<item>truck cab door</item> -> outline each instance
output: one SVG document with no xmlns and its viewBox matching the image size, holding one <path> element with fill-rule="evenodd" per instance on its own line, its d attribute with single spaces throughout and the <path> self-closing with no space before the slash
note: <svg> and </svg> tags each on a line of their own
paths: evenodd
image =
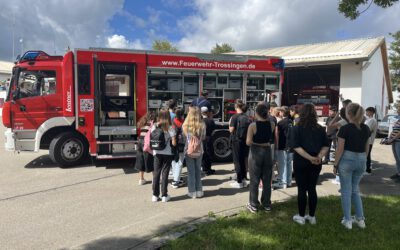
<svg viewBox="0 0 400 250">
<path fill-rule="evenodd" d="M 12 124 L 12 128 L 16 135 L 16 150 L 33 150 L 31 142 L 29 148 L 26 146 L 18 145 L 18 140 L 34 140 L 37 129 L 47 120 L 53 117 L 62 116 L 63 110 L 63 106 L 61 90 L 61 78 L 60 71 L 53 68 L 37 67 L 33 69 L 25 68 L 19 70 L 16 81 L 17 85 L 13 95 L 13 104 L 11 108 Z"/>
</svg>

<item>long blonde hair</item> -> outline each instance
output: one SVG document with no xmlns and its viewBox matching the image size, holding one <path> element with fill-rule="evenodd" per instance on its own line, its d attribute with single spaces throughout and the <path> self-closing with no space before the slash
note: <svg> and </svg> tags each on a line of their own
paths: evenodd
<svg viewBox="0 0 400 250">
<path fill-rule="evenodd" d="M 199 108 L 197 107 L 190 107 L 189 110 L 188 115 L 185 120 L 183 124 L 183 130 L 185 134 L 191 133 L 192 135 L 196 136 L 200 136 L 203 131 L 205 127 L 205 125 L 202 119 Z"/>
<path fill-rule="evenodd" d="M 159 112 L 158 119 L 158 126 L 162 128 L 163 131 L 168 131 L 168 130 L 171 125 L 172 124 L 170 115 L 169 110 L 165 109 L 161 109 Z"/>
<path fill-rule="evenodd" d="M 355 103 L 350 103 L 346 108 L 346 114 L 349 120 L 353 121 L 358 128 L 360 128 L 360 126 L 362 123 L 364 119 L 364 110 L 359 104 Z"/>
</svg>

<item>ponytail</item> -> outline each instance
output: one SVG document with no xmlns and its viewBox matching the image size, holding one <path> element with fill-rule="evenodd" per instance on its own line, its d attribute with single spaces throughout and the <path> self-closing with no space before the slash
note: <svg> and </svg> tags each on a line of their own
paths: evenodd
<svg viewBox="0 0 400 250">
<path fill-rule="evenodd" d="M 347 115 L 349 115 L 351 119 L 355 124 L 359 129 L 362 123 L 364 119 L 364 110 L 359 104 L 355 103 L 352 103 L 347 106 L 346 111 Z"/>
</svg>

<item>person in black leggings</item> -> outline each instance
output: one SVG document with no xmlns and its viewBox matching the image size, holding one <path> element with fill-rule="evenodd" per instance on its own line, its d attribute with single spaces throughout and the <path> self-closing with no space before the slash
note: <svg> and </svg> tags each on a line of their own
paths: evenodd
<svg viewBox="0 0 400 250">
<path fill-rule="evenodd" d="M 315 215 L 317 203 L 317 197 L 316 186 L 322 166 L 322 159 L 326 154 L 329 148 L 329 142 L 324 128 L 317 123 L 317 115 L 313 104 L 305 104 L 301 110 L 298 124 L 294 128 L 290 138 L 291 148 L 295 150 L 293 161 L 296 182 L 298 189 L 298 214 L 293 217 L 293 220 L 299 224 L 304 225 L 306 220 L 312 224 L 316 224 L 316 220 Z M 309 211 L 309 215 L 305 215 L 307 203 L 308 199 Z"/>
<path fill-rule="evenodd" d="M 260 179 L 264 183 L 261 198 L 262 208 L 266 211 L 271 211 L 271 191 L 272 163 L 271 146 L 270 141 L 273 136 L 274 126 L 268 119 L 268 109 L 266 105 L 262 104 L 258 104 L 256 108 L 256 121 L 249 126 L 247 134 L 246 143 L 250 147 L 249 162 L 250 186 L 249 202 L 247 205 L 248 210 L 253 213 L 257 212 L 260 204 L 258 197 Z"/>
</svg>

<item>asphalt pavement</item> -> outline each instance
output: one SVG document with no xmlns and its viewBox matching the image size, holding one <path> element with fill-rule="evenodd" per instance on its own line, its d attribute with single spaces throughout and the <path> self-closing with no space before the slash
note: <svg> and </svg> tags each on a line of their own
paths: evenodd
<svg viewBox="0 0 400 250">
<path fill-rule="evenodd" d="M 46 150 L 39 153 L 14 153 L 4 151 L 4 136 L 0 136 L 0 249 L 139 249 L 156 236 L 179 226 L 205 216 L 210 212 L 217 213 L 234 209 L 242 209 L 248 200 L 248 189 L 232 189 L 229 185 L 233 164 L 223 164 L 213 167 L 217 170 L 217 174 L 203 178 L 205 197 L 198 199 L 191 199 L 186 196 L 187 187 L 176 189 L 169 188 L 169 194 L 173 197 L 169 203 L 151 203 L 151 184 L 141 186 L 137 185 L 138 175 L 134 169 L 132 160 L 118 161 L 95 161 L 78 167 L 63 169 L 52 163 Z M 373 174 L 362 179 L 361 190 L 363 194 L 381 194 L 400 195 L 400 183 L 396 183 L 388 178 L 394 171 L 394 160 L 390 146 L 385 146 L 375 143 L 372 155 L 374 160 Z M 318 195 L 339 195 L 337 185 L 330 183 L 333 177 L 331 165 L 325 165 L 323 169 L 318 187 Z M 273 191 L 272 198 L 276 201 L 288 199 L 296 194 L 296 187 Z M 4 133 L 4 128 L 0 126 L 0 134 Z M 150 181 L 151 175 L 147 174 L 146 178 Z"/>
</svg>

